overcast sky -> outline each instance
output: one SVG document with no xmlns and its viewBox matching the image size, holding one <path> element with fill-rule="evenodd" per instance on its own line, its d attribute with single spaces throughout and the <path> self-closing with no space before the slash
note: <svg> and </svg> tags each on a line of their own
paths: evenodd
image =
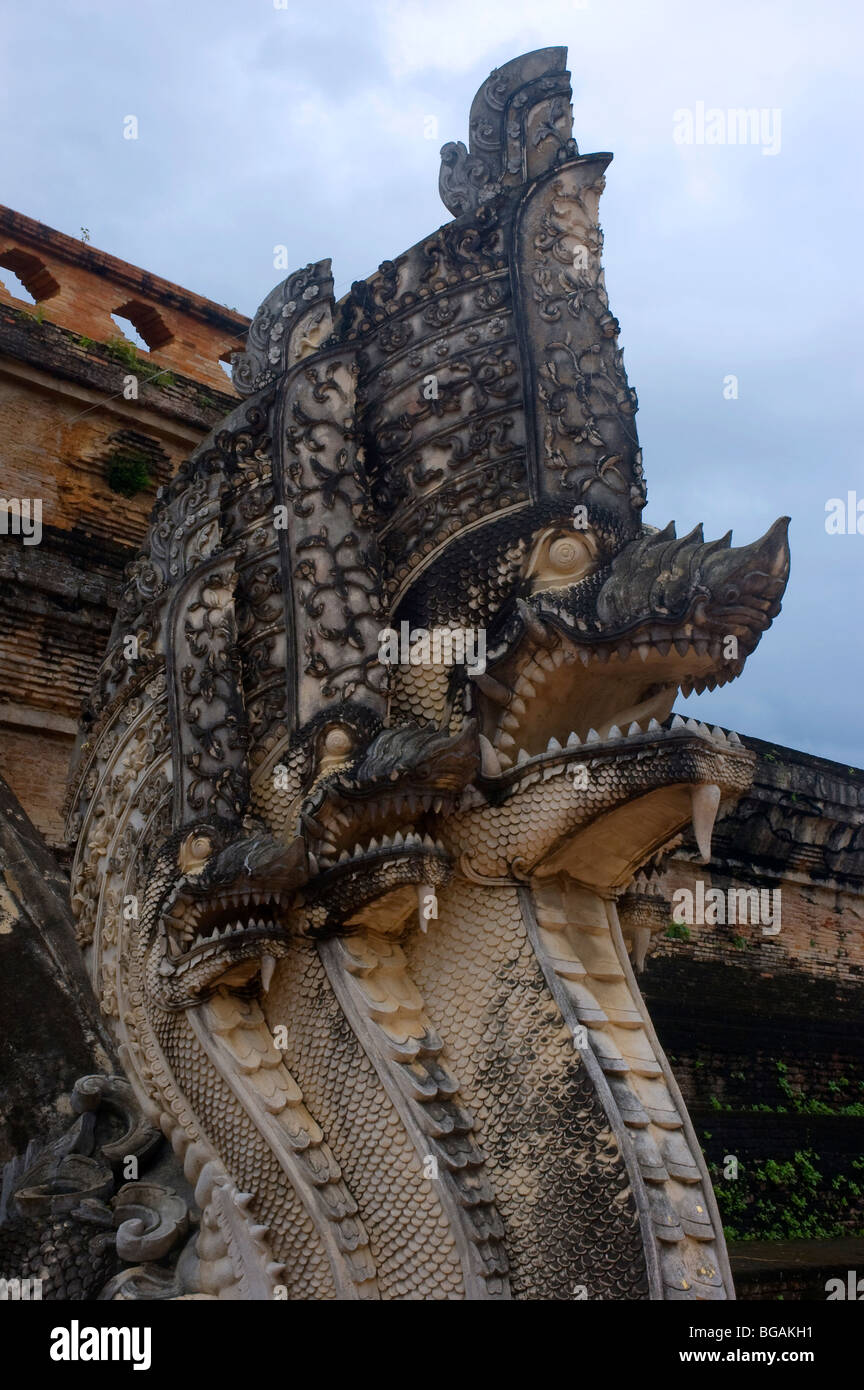
<svg viewBox="0 0 864 1390">
<path fill-rule="evenodd" d="M 631 383 L 636 389 L 649 500 L 644 519 L 661 526 L 674 517 L 681 535 L 703 520 L 707 538 L 734 527 L 733 544 L 755 538 L 780 514 L 791 514 L 792 576 L 782 614 L 734 685 L 680 704 L 698 718 L 863 767 L 864 535 L 827 535 L 825 501 L 864 489 L 859 405 L 862 383 L 862 27 L 854 0 L 724 0 L 587 0 L 328 0 L 327 4 L 274 0 L 41 0 L 5 1 L 0 29 L 0 201 L 76 237 L 88 227 L 92 244 L 250 315 L 283 273 L 273 269 L 273 246 L 285 244 L 291 268 L 331 255 L 338 293 L 448 219 L 437 195 L 438 149 L 446 140 L 466 138 L 469 101 L 491 68 L 535 47 L 567 45 L 574 89 L 575 135 L 583 152 L 614 151 L 601 208 L 607 285 Z M 765 110 L 767 140 L 750 145 L 676 143 L 675 112 L 704 108 Z M 124 118 L 138 119 L 138 140 L 123 139 Z M 738 399 L 724 399 L 724 378 L 738 378 Z"/>
</svg>

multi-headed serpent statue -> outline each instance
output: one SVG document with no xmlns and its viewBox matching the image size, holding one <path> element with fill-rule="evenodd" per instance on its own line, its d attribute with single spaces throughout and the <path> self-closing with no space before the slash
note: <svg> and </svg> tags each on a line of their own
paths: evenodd
<svg viewBox="0 0 864 1390">
<path fill-rule="evenodd" d="M 628 884 L 691 824 L 706 857 L 716 812 L 748 788 L 753 760 L 734 735 L 671 715 L 675 697 L 732 680 L 778 611 L 789 568 L 785 521 L 744 548 L 642 524 L 646 495 L 629 388 L 604 287 L 597 209 L 610 154 L 580 154 L 573 138 L 565 50 L 548 49 L 522 56 L 491 74 L 471 106 L 470 143 L 444 146 L 439 188 L 453 219 L 335 301 L 328 260 L 294 273 L 262 303 L 233 372 L 244 399 L 160 492 L 142 554 L 133 564 L 85 724 L 70 796 L 74 911 L 93 982 L 145 1120 L 169 1138 L 194 1192 L 197 1225 L 164 1296 L 315 1299 L 719 1299 L 733 1294 L 718 1212 L 699 1146 L 633 976 L 647 934 L 615 906 Z M 483 634 L 486 661 L 451 660 L 441 632 Z M 410 660 L 383 659 L 382 632 L 409 633 Z"/>
</svg>

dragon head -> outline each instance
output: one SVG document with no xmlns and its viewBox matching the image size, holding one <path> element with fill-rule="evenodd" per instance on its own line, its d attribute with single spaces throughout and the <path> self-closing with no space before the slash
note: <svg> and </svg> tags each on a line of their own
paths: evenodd
<svg viewBox="0 0 864 1390">
<path fill-rule="evenodd" d="M 168 839 L 154 855 L 143 895 L 140 929 L 154 1001 L 164 1009 L 175 1010 L 197 1005 L 218 987 L 242 988 L 259 981 L 266 990 L 275 961 L 286 952 L 292 927 L 291 909 L 298 890 L 307 877 L 307 856 L 302 838 L 286 843 L 264 832 L 233 839 L 227 826 L 205 821 Z"/>
</svg>

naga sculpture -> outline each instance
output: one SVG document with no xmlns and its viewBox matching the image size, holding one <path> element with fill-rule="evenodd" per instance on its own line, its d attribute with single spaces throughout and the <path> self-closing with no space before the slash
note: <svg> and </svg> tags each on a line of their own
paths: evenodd
<svg viewBox="0 0 864 1390">
<path fill-rule="evenodd" d="M 671 715 L 675 697 L 732 680 L 778 611 L 789 568 L 785 520 L 744 548 L 642 524 L 646 495 L 629 388 L 604 287 L 597 209 L 610 154 L 581 155 L 573 139 L 565 49 L 523 55 L 490 75 L 471 106 L 470 143 L 444 146 L 440 188 L 453 219 L 335 302 L 329 261 L 308 266 L 277 286 L 258 311 L 233 374 L 243 400 L 159 494 L 144 548 L 132 567 L 83 729 L 69 801 L 74 913 L 92 980 L 146 1121 L 171 1140 L 197 1205 L 195 1244 L 165 1296 L 269 1299 L 718 1299 L 734 1296 L 718 1213 L 699 1145 L 635 982 L 647 931 L 617 906 L 628 885 L 692 824 L 707 858 L 715 814 L 749 787 L 753 759 L 734 735 Z M 482 632 L 486 660 L 452 660 L 439 639 Z M 386 633 L 408 633 L 409 660 L 387 660 Z"/>
</svg>

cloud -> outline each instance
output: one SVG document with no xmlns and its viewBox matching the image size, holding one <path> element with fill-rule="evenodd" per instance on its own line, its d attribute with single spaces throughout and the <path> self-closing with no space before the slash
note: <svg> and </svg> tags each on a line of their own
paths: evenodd
<svg viewBox="0 0 864 1390">
<path fill-rule="evenodd" d="M 292 266 L 330 255 L 340 290 L 419 239 L 448 217 L 437 197 L 438 145 L 466 136 L 470 99 L 491 68 L 531 48 L 567 44 L 574 85 L 575 132 L 582 150 L 615 150 L 602 206 L 607 282 L 640 412 L 652 522 L 677 518 L 681 532 L 702 519 L 713 536 L 733 525 L 739 543 L 761 533 L 779 513 L 792 512 L 793 579 L 783 614 L 740 684 L 699 699 L 699 712 L 767 738 L 864 764 L 858 690 L 864 682 L 864 645 L 851 636 L 864 574 L 864 536 L 826 537 L 824 501 L 857 486 L 863 494 L 856 388 L 861 384 L 859 239 L 862 220 L 859 90 L 862 18 L 845 1 L 733 0 L 712 9 L 684 0 L 593 0 L 584 8 L 567 0 L 333 0 L 325 9 L 295 0 L 279 11 L 265 0 L 152 0 L 131 10 L 110 0 L 34 0 L 5 13 L 0 92 L 2 198 L 6 203 L 74 235 L 87 225 L 93 244 L 250 314 L 281 275 L 273 266 L 273 246 L 287 244 Z M 754 146 L 679 146 L 673 140 L 673 112 L 698 103 L 782 109 L 782 150 L 771 159 Z M 731 372 L 740 378 L 739 399 L 724 400 L 721 382 Z M 122 140 L 123 116 L 139 116 L 140 140 Z M 437 119 L 436 139 L 424 138 L 425 117 Z"/>
</svg>

